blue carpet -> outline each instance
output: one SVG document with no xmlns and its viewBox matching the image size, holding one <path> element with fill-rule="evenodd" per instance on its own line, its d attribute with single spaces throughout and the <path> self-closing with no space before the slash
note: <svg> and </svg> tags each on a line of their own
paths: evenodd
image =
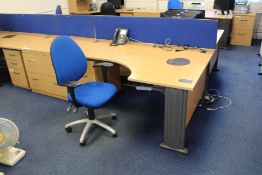
<svg viewBox="0 0 262 175">
<path fill-rule="evenodd" d="M 219 71 L 212 74 L 209 83 L 209 88 L 217 88 L 224 95 L 232 99 L 233 103 L 230 108 L 211 112 L 201 109 L 197 109 L 187 129 L 186 145 L 190 152 L 187 156 L 163 149 L 159 147 L 163 137 L 163 123 L 164 101 L 163 94 L 139 92 L 131 88 L 126 88 L 109 104 L 96 113 L 103 113 L 114 110 L 120 118 L 115 121 L 108 120 L 108 123 L 118 131 L 120 137 L 112 138 L 110 134 L 98 128 L 93 128 L 87 140 L 87 146 L 81 148 L 78 143 L 83 126 L 74 127 L 72 133 L 65 133 L 64 124 L 85 116 L 82 108 L 76 115 L 72 113 L 66 114 L 67 102 L 33 93 L 27 90 L 21 89 L 8 84 L 0 87 L 0 116 L 11 119 L 18 125 L 21 134 L 20 143 L 16 146 L 27 151 L 26 157 L 13 167 L 0 166 L 0 170 L 9 175 L 82 175 L 90 174 L 95 175 L 137 175 L 141 174 L 148 175 L 170 174 L 185 175 L 257 175 L 262 174 L 262 84 L 262 76 L 258 76 L 259 67 L 257 67 L 259 44 L 251 47 L 233 46 L 228 50 L 221 50 L 220 54 Z M 224 105 L 224 101 L 220 100 L 211 106 Z"/>
</svg>

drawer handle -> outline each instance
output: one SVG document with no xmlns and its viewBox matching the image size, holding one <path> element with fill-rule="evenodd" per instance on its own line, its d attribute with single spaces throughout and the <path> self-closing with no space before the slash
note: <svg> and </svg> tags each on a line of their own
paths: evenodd
<svg viewBox="0 0 262 175">
<path fill-rule="evenodd" d="M 245 22 L 249 21 L 247 20 L 241 20 L 239 21 Z"/>
<path fill-rule="evenodd" d="M 18 65 L 18 63 L 11 62 L 12 65 Z"/>
<path fill-rule="evenodd" d="M 38 78 L 32 78 L 32 80 L 38 81 L 40 79 Z"/>
<path fill-rule="evenodd" d="M 36 60 L 27 60 L 30 62 L 36 62 Z"/>
<path fill-rule="evenodd" d="M 247 35 L 245 34 L 239 33 L 239 35 L 243 35 L 241 36 Z"/>
<path fill-rule="evenodd" d="M 15 73 L 14 74 L 19 75 L 21 74 L 17 72 L 13 72 Z"/>
<path fill-rule="evenodd" d="M 9 56 L 13 57 L 17 55 L 14 54 L 9 54 Z"/>
</svg>

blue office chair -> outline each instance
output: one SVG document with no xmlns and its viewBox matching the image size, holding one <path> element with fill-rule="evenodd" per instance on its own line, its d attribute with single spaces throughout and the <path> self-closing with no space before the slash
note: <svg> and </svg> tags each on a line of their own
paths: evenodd
<svg viewBox="0 0 262 175">
<path fill-rule="evenodd" d="M 177 9 L 183 9 L 182 3 L 178 0 L 169 0 L 168 3 L 168 10 Z"/>
<path fill-rule="evenodd" d="M 72 132 L 72 126 L 82 123 L 86 123 L 86 125 L 81 136 L 80 141 L 81 147 L 86 145 L 85 137 L 91 126 L 95 124 L 111 132 L 112 136 L 116 137 L 117 133 L 114 129 L 102 122 L 96 119 L 94 112 L 94 109 L 100 108 L 110 100 L 117 92 L 117 88 L 113 85 L 109 83 L 103 82 L 92 82 L 80 85 L 77 81 L 85 74 L 87 67 L 87 61 L 83 52 L 79 46 L 68 36 L 59 36 L 52 42 L 51 49 L 51 57 L 53 64 L 55 72 L 58 85 L 62 86 L 66 86 L 68 91 L 68 99 L 74 106 L 79 107 L 83 106 L 87 107 L 87 118 L 70 123 L 65 125 L 66 132 Z M 111 67 L 112 63 L 99 63 L 95 66 L 104 68 Z M 112 113 L 109 115 L 100 116 L 99 120 L 100 119 L 108 117 L 112 117 L 112 119 L 116 119 L 116 114 Z"/>
<path fill-rule="evenodd" d="M 100 10 L 100 15 L 107 15 L 118 16 L 121 14 L 117 13 L 116 12 L 115 7 L 112 3 L 108 2 L 105 2 L 101 5 Z"/>
<path fill-rule="evenodd" d="M 62 13 L 62 9 L 60 5 L 57 5 L 56 10 L 56 15 L 61 15 Z"/>
</svg>

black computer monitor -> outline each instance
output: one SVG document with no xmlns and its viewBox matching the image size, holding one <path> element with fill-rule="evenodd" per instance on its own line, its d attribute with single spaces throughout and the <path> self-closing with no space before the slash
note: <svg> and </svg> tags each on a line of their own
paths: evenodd
<svg viewBox="0 0 262 175">
<path fill-rule="evenodd" d="M 215 0 L 214 5 L 214 7 L 212 8 L 221 10 L 222 14 L 225 15 L 224 11 L 228 11 L 227 12 L 229 15 L 229 10 L 233 10 L 234 8 L 235 0 Z"/>
<path fill-rule="evenodd" d="M 229 3 L 228 10 L 234 10 L 235 2 L 235 0 L 229 0 Z"/>
<path fill-rule="evenodd" d="M 205 10 L 199 10 L 183 9 L 171 9 L 167 11 L 159 14 L 161 15 L 159 16 L 164 17 L 181 18 L 191 18 L 204 19 L 205 17 Z"/>
<path fill-rule="evenodd" d="M 124 5 L 124 0 L 108 0 L 106 1 L 111 3 L 116 7 L 114 8 L 118 9 L 122 6 L 120 5 Z"/>
</svg>

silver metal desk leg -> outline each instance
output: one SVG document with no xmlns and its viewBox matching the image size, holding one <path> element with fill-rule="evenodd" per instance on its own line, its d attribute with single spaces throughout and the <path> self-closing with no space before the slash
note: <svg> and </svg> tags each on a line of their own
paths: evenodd
<svg viewBox="0 0 262 175">
<path fill-rule="evenodd" d="M 188 92 L 184 90 L 175 89 L 171 88 L 166 88 L 165 91 L 165 106 L 164 137 L 164 141 L 160 146 L 164 148 L 170 149 L 187 155 L 188 151 L 184 146 L 185 146 L 186 118 L 187 106 L 187 102 Z"/>
</svg>

